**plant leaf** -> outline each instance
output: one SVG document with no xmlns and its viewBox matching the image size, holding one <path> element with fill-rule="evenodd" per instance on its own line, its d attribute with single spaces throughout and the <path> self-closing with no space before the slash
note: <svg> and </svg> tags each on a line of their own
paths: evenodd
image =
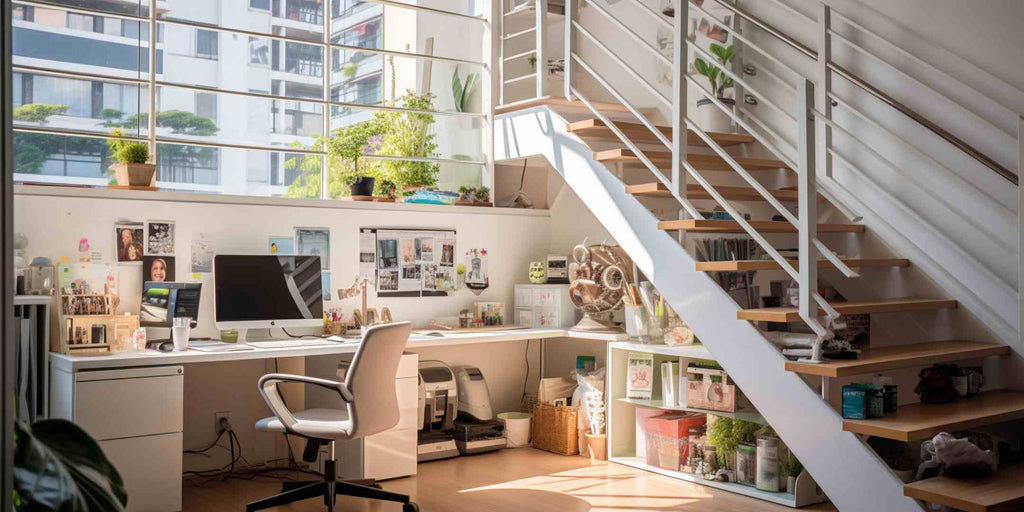
<svg viewBox="0 0 1024 512">
<path fill-rule="evenodd" d="M 461 100 L 461 106 L 460 111 L 465 111 L 468 107 L 468 103 L 474 87 L 476 87 L 478 74 L 476 73 L 470 73 L 466 78 L 465 85 L 463 89 L 463 94 Z"/>
<path fill-rule="evenodd" d="M 704 60 L 700 58 L 696 58 L 694 62 L 694 66 L 699 73 L 704 76 L 709 76 L 709 66 Z"/>
<path fill-rule="evenodd" d="M 96 442 L 81 428 L 69 421 L 52 419 L 39 421 L 30 427 L 16 422 L 16 441 L 13 478 L 15 488 L 28 511 L 57 510 L 64 512 L 120 512 L 126 509 L 127 497 L 122 479 Z"/>
<path fill-rule="evenodd" d="M 458 66 L 456 66 L 452 79 L 452 88 L 453 98 L 457 111 L 462 112 L 462 101 L 464 90 L 459 77 L 458 70 Z M 468 76 L 467 81 L 468 83 Z"/>
</svg>

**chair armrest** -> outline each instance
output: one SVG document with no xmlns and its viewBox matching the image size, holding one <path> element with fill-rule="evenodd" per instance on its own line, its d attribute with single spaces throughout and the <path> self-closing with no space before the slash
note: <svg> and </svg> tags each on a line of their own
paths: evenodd
<svg viewBox="0 0 1024 512">
<path fill-rule="evenodd" d="M 291 432 L 291 427 L 297 422 L 286 406 L 283 399 L 280 395 L 277 385 L 283 382 L 293 382 L 314 385 L 336 391 L 344 402 L 349 403 L 353 402 L 353 395 L 344 383 L 325 379 L 298 375 L 284 374 L 267 374 L 260 378 L 258 385 L 261 395 L 274 414 L 284 425 L 287 431 Z"/>
</svg>

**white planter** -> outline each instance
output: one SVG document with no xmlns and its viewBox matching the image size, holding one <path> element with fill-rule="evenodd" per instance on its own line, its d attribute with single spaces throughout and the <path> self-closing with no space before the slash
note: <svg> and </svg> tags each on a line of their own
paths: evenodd
<svg viewBox="0 0 1024 512">
<path fill-rule="evenodd" d="M 709 132 L 730 133 L 734 131 L 732 119 L 720 108 L 707 98 L 705 98 L 697 101 L 697 123 L 704 131 Z M 736 103 L 732 98 L 719 98 L 719 101 L 731 108 Z"/>
</svg>

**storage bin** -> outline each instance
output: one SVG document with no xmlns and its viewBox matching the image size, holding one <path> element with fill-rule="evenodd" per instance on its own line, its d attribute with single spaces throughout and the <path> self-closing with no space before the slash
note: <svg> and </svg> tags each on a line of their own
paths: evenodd
<svg viewBox="0 0 1024 512">
<path fill-rule="evenodd" d="M 660 415 L 643 419 L 644 429 L 644 435 L 645 457 L 646 463 L 651 466 L 661 467 L 660 460 L 660 446 L 661 442 L 660 421 Z"/>
<path fill-rule="evenodd" d="M 734 412 L 746 403 L 735 385 L 730 383 L 727 372 L 720 369 L 689 366 L 687 370 L 687 380 L 686 395 L 688 407 L 725 412 Z"/>
<path fill-rule="evenodd" d="M 706 423 L 706 415 L 697 413 L 682 413 L 665 416 L 660 419 L 660 438 L 659 442 L 660 450 L 659 455 L 660 463 L 659 467 L 675 471 L 679 471 L 682 466 L 686 464 L 689 447 L 688 433 L 691 428 L 698 427 Z"/>
<path fill-rule="evenodd" d="M 538 403 L 533 406 L 533 447 L 543 450 L 563 455 L 575 455 L 579 453 L 579 434 L 577 426 L 579 410 L 575 407 L 555 406 L 543 403 Z"/>
</svg>

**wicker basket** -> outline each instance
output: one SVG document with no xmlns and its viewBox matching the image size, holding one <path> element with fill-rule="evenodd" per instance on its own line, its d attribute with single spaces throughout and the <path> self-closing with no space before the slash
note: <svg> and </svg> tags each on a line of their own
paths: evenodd
<svg viewBox="0 0 1024 512">
<path fill-rule="evenodd" d="M 574 407 L 556 406 L 540 403 L 536 403 L 533 408 L 533 447 L 543 450 L 563 455 L 575 455 L 579 453 L 579 433 L 577 428 L 578 414 L 578 409 Z"/>
</svg>

